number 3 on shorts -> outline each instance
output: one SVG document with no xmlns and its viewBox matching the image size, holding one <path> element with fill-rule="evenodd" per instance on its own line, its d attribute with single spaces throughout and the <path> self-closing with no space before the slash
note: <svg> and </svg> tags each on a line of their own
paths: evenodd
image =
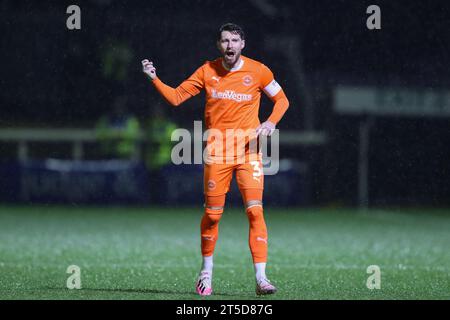
<svg viewBox="0 0 450 320">
<path fill-rule="evenodd" d="M 254 172 L 253 173 L 253 179 L 259 182 L 262 174 L 262 170 L 259 161 L 251 161 L 250 163 L 253 167 Z"/>
</svg>

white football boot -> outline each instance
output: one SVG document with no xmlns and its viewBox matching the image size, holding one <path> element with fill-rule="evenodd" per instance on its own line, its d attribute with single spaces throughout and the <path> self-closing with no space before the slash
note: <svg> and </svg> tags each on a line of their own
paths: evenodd
<svg viewBox="0 0 450 320">
<path fill-rule="evenodd" d="M 271 284 L 269 280 L 265 278 L 261 278 L 263 279 L 259 279 L 256 284 L 256 294 L 259 295 L 264 295 L 273 294 L 277 292 L 277 291 L 276 287 L 272 284 Z"/>
<path fill-rule="evenodd" d="M 204 296 L 208 296 L 212 294 L 212 277 L 211 273 L 204 271 L 202 271 L 198 277 L 198 279 L 196 285 L 196 291 L 199 295 Z"/>
</svg>

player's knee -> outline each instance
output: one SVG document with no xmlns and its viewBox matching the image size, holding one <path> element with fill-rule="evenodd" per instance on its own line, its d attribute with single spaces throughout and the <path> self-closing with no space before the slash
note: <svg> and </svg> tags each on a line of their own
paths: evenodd
<svg viewBox="0 0 450 320">
<path fill-rule="evenodd" d="M 262 201 L 260 200 L 251 200 L 246 203 L 246 211 L 248 218 L 252 220 L 255 219 L 261 218 L 263 214 L 263 210 Z"/>
<path fill-rule="evenodd" d="M 217 224 L 220 220 L 223 212 L 223 207 L 221 206 L 206 206 L 205 209 L 204 219 L 211 225 Z"/>
<path fill-rule="evenodd" d="M 213 225 L 218 224 L 221 218 L 221 215 L 214 215 L 208 214 L 210 215 L 206 215 L 206 218 L 211 225 Z"/>
</svg>

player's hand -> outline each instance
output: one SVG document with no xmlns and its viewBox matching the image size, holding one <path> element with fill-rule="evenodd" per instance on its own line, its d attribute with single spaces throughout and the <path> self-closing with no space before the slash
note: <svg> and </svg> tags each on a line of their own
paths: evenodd
<svg viewBox="0 0 450 320">
<path fill-rule="evenodd" d="M 153 80 L 154 79 L 157 77 L 156 74 L 156 69 L 153 65 L 153 62 L 152 62 L 147 59 L 143 60 L 142 59 L 143 72 L 149 77 Z"/>
<path fill-rule="evenodd" d="M 258 137 L 261 133 L 262 136 L 271 136 L 275 130 L 275 124 L 269 121 L 266 121 L 256 128 L 256 134 Z"/>
</svg>

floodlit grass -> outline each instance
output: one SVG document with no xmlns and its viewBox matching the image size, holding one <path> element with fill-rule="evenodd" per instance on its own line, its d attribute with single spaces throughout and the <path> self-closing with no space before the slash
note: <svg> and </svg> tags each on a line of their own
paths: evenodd
<svg viewBox="0 0 450 320">
<path fill-rule="evenodd" d="M 435 210 L 416 211 L 404 210 L 359 212 L 355 210 L 307 209 L 284 209 L 266 208 L 266 217 L 269 233 L 269 251 L 268 276 L 280 291 L 273 296 L 260 298 L 255 295 L 253 269 L 248 244 L 248 222 L 242 209 L 226 209 L 220 224 L 220 232 L 215 254 L 214 295 L 205 299 L 237 300 L 245 299 L 450 299 L 450 212 Z M 126 208 L 15 206 L 1 206 L 0 211 L 0 299 L 202 299 L 195 294 L 194 285 L 200 266 L 200 243 L 199 230 L 202 208 Z M 69 290 L 66 286 L 68 265 L 78 265 L 81 269 L 81 290 Z M 369 265 L 378 265 L 381 270 L 381 289 L 369 290 L 365 284 L 369 275 L 366 271 Z"/>
</svg>

